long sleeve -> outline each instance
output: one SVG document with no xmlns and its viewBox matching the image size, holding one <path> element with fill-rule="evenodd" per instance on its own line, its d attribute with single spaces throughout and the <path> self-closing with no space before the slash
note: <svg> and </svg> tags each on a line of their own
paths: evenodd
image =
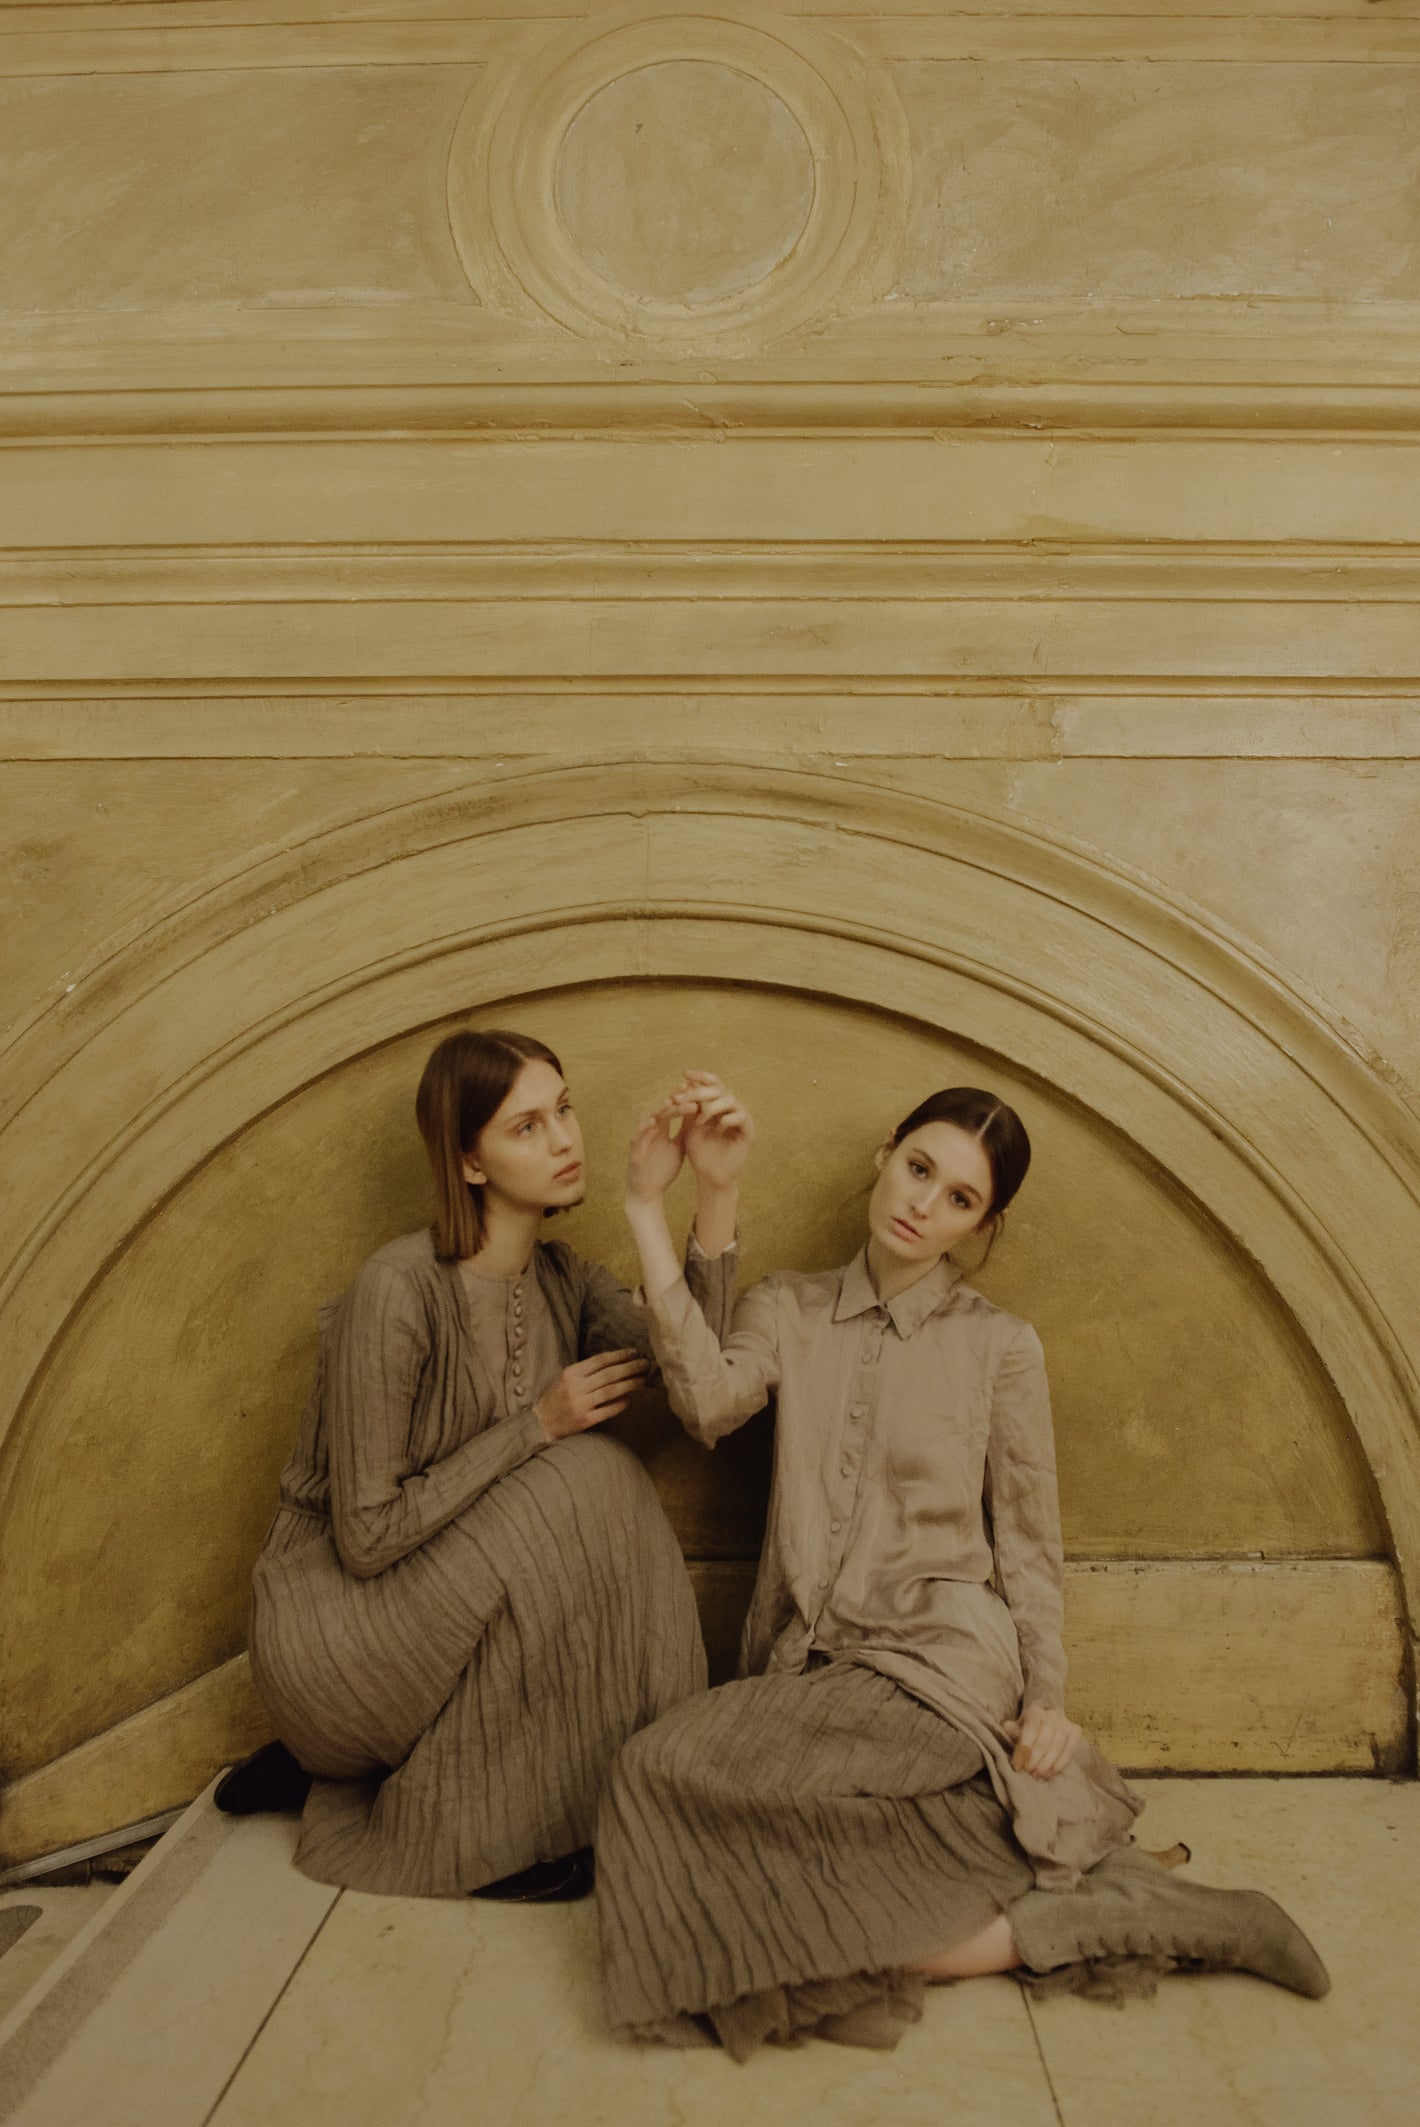
<svg viewBox="0 0 1420 2127">
<path fill-rule="evenodd" d="M 1066 1668 L 1063 1640 L 1063 1562 L 1053 1433 L 1043 1351 L 1035 1332 L 1023 1324 L 995 1373 L 987 1457 L 985 1499 L 992 1527 L 998 1589 L 1015 1623 L 1024 1675 L 1024 1704 L 1063 1708 Z"/>
<path fill-rule="evenodd" d="M 580 1354 L 587 1357 L 599 1351 L 633 1348 L 654 1362 L 656 1358 L 646 1309 L 642 1301 L 601 1265 L 587 1264 L 579 1339 Z M 734 1245 L 712 1258 L 701 1250 L 692 1230 L 685 1251 L 685 1284 L 718 1342 L 728 1335 L 735 1304 L 737 1251 Z"/>
<path fill-rule="evenodd" d="M 412 1411 L 433 1346 L 430 1326 L 415 1282 L 397 1267 L 376 1260 L 366 1264 L 343 1303 L 333 1329 L 326 1395 L 333 1537 L 343 1565 L 358 1578 L 372 1578 L 435 1534 L 498 1480 L 548 1443 L 535 1410 L 499 1419 L 441 1461 L 414 1471 L 409 1450 Z"/>
<path fill-rule="evenodd" d="M 652 1343 L 672 1408 L 690 1434 L 708 1446 L 740 1426 L 763 1407 L 780 1379 L 780 1356 L 774 1280 L 760 1281 L 735 1306 L 728 1334 L 721 1340 L 707 1322 L 684 1279 L 648 1305 Z"/>
</svg>

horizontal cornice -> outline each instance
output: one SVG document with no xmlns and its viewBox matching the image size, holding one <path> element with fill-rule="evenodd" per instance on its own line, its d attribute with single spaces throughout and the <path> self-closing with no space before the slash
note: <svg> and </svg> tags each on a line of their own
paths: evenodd
<svg viewBox="0 0 1420 2127">
<path fill-rule="evenodd" d="M 118 0 L 118 4 L 77 6 L 41 0 L 37 4 L 6 7 L 0 20 L 0 75 L 371 65 L 476 64 L 501 55 L 514 41 L 535 41 L 550 24 L 589 12 L 564 0 L 530 0 L 526 6 L 470 5 L 467 0 L 423 0 L 415 18 L 385 0 L 305 0 L 285 6 L 227 0 Z M 1153 9 L 1143 0 L 1112 7 L 990 5 L 915 13 L 862 0 L 847 6 L 824 0 L 799 0 L 788 13 L 849 35 L 856 46 L 884 60 L 979 59 L 1163 59 L 1260 64 L 1397 64 L 1420 59 L 1420 16 L 1405 0 L 1381 10 L 1354 0 L 1284 0 L 1232 10 Z"/>
<path fill-rule="evenodd" d="M 707 367 L 703 358 L 581 342 L 555 329 L 497 317 L 478 305 L 265 305 L 0 317 L 0 441 L 102 439 L 110 435 L 523 434 L 941 434 L 945 432 L 1285 434 L 1325 442 L 1341 436 L 1420 433 L 1420 303 L 1193 300 L 1096 304 L 1013 301 L 994 305 L 893 301 L 757 355 Z"/>
<path fill-rule="evenodd" d="M 1133 548 L 1042 539 L 1023 543 L 858 541 L 736 542 L 489 542 L 464 544 L 112 547 L 0 550 L 0 607 L 180 604 L 346 603 L 353 598 L 442 604 L 490 600 L 621 602 L 726 598 L 745 601 L 1055 599 L 1354 602 L 1420 604 L 1420 546 L 1157 542 Z"/>
</svg>

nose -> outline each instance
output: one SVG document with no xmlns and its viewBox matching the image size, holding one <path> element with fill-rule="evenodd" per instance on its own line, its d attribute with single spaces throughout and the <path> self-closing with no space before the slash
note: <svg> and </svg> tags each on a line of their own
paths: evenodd
<svg viewBox="0 0 1420 2127">
<path fill-rule="evenodd" d="M 570 1117 L 558 1116 L 554 1118 L 553 1139 L 553 1149 L 555 1154 L 559 1156 L 571 1150 L 575 1143 L 574 1127 Z"/>
</svg>

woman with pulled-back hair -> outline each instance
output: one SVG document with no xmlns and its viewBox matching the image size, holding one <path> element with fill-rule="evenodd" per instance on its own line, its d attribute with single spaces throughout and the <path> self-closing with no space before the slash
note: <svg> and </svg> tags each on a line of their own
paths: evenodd
<svg viewBox="0 0 1420 2127">
<path fill-rule="evenodd" d="M 640 1253 L 653 1342 L 672 1405 L 691 1435 L 711 1446 L 777 1396 L 774 1475 L 759 1573 L 741 1645 L 741 1679 L 682 1705 L 628 1742 L 606 1787 L 597 1827 L 599 1904 L 608 2013 L 623 2034 L 690 2044 L 712 2032 L 740 2060 L 762 2042 L 819 2034 L 841 2042 L 887 2047 L 917 2015 L 926 1981 L 1146 1958 L 1250 1970 L 1307 1995 L 1326 1992 L 1327 1974 L 1299 1929 L 1266 1897 L 1185 1883 L 1131 1843 L 1138 1800 L 1065 1712 L 1061 1543 L 1044 1357 L 1035 1331 L 964 1284 L 949 1251 L 972 1233 L 993 1239 L 1029 1168 L 1030 1141 L 1015 1111 L 979 1088 L 950 1088 L 923 1101 L 879 1148 L 865 1248 L 842 1270 L 769 1276 L 742 1296 L 723 1339 L 682 1281 L 665 1222 L 657 1158 L 678 1106 L 674 1096 L 634 1137 L 626 1205 Z"/>
<path fill-rule="evenodd" d="M 280 1738 L 225 1778 L 216 1799 L 229 1812 L 305 1804 L 296 1863 L 318 1880 L 374 1892 L 566 1900 L 591 1888 L 589 1843 L 601 1783 L 624 1740 L 704 1684 L 704 1658 L 692 1590 L 674 1537 L 644 1470 L 626 1448 L 593 1430 L 620 1412 L 649 1372 L 645 1314 L 611 1273 L 540 1235 L 545 1217 L 583 1198 L 582 1136 L 556 1054 L 529 1036 L 500 1030 L 451 1034 L 430 1055 L 415 1106 L 433 1170 L 438 1207 L 434 1225 L 379 1248 L 323 1319 L 319 1371 L 253 1583 L 252 1673 Z M 697 1176 L 697 1211 L 685 1272 L 708 1319 L 725 1329 L 732 1304 L 736 1181 L 749 1121 L 711 1073 L 688 1073 L 681 1091 L 685 1127 L 661 1165 L 667 1181 L 687 1156 Z"/>
</svg>

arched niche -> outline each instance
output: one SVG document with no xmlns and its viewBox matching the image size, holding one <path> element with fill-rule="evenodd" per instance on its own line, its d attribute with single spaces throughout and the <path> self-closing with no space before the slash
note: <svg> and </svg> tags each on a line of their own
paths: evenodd
<svg viewBox="0 0 1420 2127">
<path fill-rule="evenodd" d="M 1062 1141 L 1077 1126 L 1120 1188 L 1132 1162 L 1161 1231 L 1167 1205 L 1269 1326 L 1269 1391 L 1294 1381 L 1307 1452 L 1274 1456 L 1304 1548 L 1358 1559 L 1388 1541 L 1407 1591 L 1415 1552 L 1417 1477 L 1402 1294 L 1418 1258 L 1404 1114 L 1310 1009 L 1214 931 L 1085 855 L 953 808 L 803 775 L 724 772 L 691 791 L 684 768 L 601 764 L 578 771 L 518 777 L 388 813 L 253 867 L 123 950 L 29 1032 L 29 1095 L 0 1142 L 13 1202 L 33 1215 L 3 1292 L 4 1326 L 24 1361 L 11 1387 L 0 1512 L 7 1532 L 64 1509 L 66 1376 L 142 1256 L 146 1232 L 176 1234 L 208 1171 L 234 1171 L 282 1106 L 366 1069 L 448 1014 L 515 998 L 718 998 L 712 1020 L 757 991 L 762 1012 L 826 1013 L 839 1033 L 875 1014 L 904 1056 L 923 1040 L 962 1061 L 975 1055 L 1027 1090 Z M 216 1605 L 194 1600 L 170 1558 L 160 1601 L 112 1653 L 139 1696 L 195 1678 L 232 1627 L 233 1570 L 251 1548 L 274 1449 L 256 1457 L 261 1482 L 235 1513 Z M 127 1383 L 130 1454 L 120 1426 L 110 1441 L 114 1527 L 122 1524 L 125 1475 L 148 1499 L 202 1457 L 200 1438 L 132 1439 L 143 1420 Z M 101 1709 L 77 1684 L 11 1759 L 14 1770 L 88 1750 Z M 1278 1538 L 1254 1498 L 1231 1528 L 1194 1533 L 1211 1556 L 1264 1550 Z M 600 1083 L 610 1085 L 617 1042 L 649 1062 L 654 1049 L 634 1002 L 598 1032 Z M 1151 1555 L 1139 1486 L 1131 1528 L 1079 1529 L 1084 1547 Z M 1186 1309 L 1151 1334 L 1153 1357 L 1172 1337 L 1181 1366 L 1199 1365 L 1202 1323 Z M 290 1403 L 308 1332 L 287 1325 L 273 1341 L 272 1364 Z M 204 1299 L 200 1269 L 184 1297 L 190 1339 L 234 1303 L 231 1290 Z M 1014 1296 L 1004 1254 L 1001 1293 L 1041 1318 L 1045 1280 Z M 56 1563 L 55 1612 L 82 1557 Z M 804 1068 L 824 1027 L 775 1069 Z"/>
</svg>

